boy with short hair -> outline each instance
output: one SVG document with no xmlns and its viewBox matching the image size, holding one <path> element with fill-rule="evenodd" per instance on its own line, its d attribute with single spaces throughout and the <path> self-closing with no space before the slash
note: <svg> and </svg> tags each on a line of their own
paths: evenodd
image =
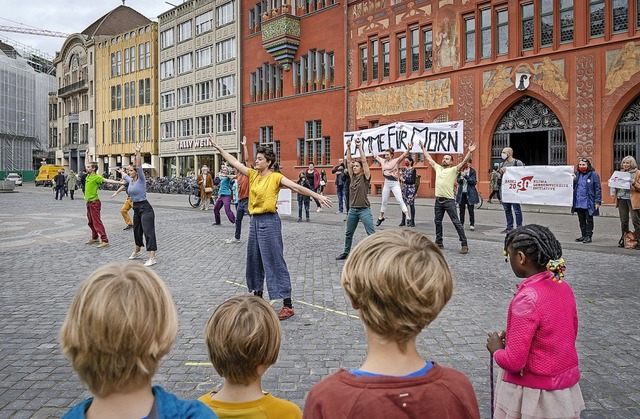
<svg viewBox="0 0 640 419">
<path fill-rule="evenodd" d="M 261 378 L 268 368 L 276 362 L 280 348 L 281 334 L 280 322 L 273 308 L 259 296 L 238 296 L 223 302 L 214 312 L 206 324 L 204 332 L 210 359 L 216 371 L 225 380 L 220 391 L 211 391 L 198 399 L 208 405 L 221 418 L 247 418 L 299 419 L 303 416 L 299 407 L 290 401 L 279 399 L 270 394 L 262 391 Z"/>
<path fill-rule="evenodd" d="M 404 229 L 382 231 L 364 239 L 348 257 L 342 273 L 342 284 L 353 306 L 359 313 L 367 335 L 367 356 L 360 369 L 348 370 L 342 369 L 314 386 L 308 394 L 304 410 L 304 418 L 392 418 L 401 417 L 424 418 L 480 418 L 477 402 L 472 385 L 466 376 L 456 370 L 440 366 L 434 362 L 424 360 L 417 351 L 416 340 L 420 332 L 433 321 L 451 297 L 453 288 L 453 277 L 441 252 L 432 241 L 419 232 Z"/>
<path fill-rule="evenodd" d="M 163 281 L 150 269 L 136 263 L 118 264 L 114 263 L 102 267 L 93 272 L 80 286 L 71 304 L 60 333 L 61 345 L 64 353 L 72 362 L 73 368 L 94 395 L 69 410 L 62 419 L 79 419 L 87 417 L 122 418 L 199 418 L 216 419 L 212 411 L 197 400 L 184 401 L 156 386 L 151 385 L 152 378 L 157 370 L 160 359 L 171 350 L 176 337 L 178 324 L 176 309 L 171 296 Z"/>
</svg>

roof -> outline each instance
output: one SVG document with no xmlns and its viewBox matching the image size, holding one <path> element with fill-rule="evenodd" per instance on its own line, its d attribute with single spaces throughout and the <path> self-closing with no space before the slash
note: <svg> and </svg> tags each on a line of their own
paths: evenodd
<svg viewBox="0 0 640 419">
<path fill-rule="evenodd" d="M 83 31 L 82 34 L 92 37 L 103 35 L 111 36 L 123 33 L 135 28 L 153 22 L 135 10 L 127 6 L 121 5 L 101 17 Z"/>
</svg>

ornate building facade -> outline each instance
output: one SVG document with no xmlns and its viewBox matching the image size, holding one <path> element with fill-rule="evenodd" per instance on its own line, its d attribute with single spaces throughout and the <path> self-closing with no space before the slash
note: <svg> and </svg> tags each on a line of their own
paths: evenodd
<svg viewBox="0 0 640 419">
<path fill-rule="evenodd" d="M 462 0 L 365 0 L 348 2 L 348 81 L 347 130 L 363 129 L 396 121 L 421 122 L 464 120 L 465 143 L 476 141 L 480 145 L 474 156 L 481 192 L 488 193 L 489 172 L 499 161 L 501 148 L 511 146 L 515 156 L 529 165 L 574 165 L 580 157 L 590 158 L 604 183 L 625 155 L 640 157 L 640 1 L 591 0 L 587 1 L 560 0 L 482 1 Z M 433 196 L 433 171 L 429 168 L 419 195 Z M 382 183 L 380 173 L 374 169 L 374 182 Z"/>
</svg>

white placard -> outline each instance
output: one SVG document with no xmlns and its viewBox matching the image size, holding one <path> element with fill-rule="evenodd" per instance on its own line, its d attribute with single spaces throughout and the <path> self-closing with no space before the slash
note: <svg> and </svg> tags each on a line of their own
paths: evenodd
<svg viewBox="0 0 640 419">
<path fill-rule="evenodd" d="M 363 141 L 363 149 L 366 156 L 382 154 L 389 148 L 393 148 L 397 151 L 405 151 L 410 143 L 413 142 L 412 153 L 421 153 L 420 143 L 424 143 L 427 152 L 435 154 L 462 154 L 464 149 L 463 126 L 463 121 L 453 121 L 444 123 L 417 123 L 399 122 L 360 131 L 344 132 L 343 137 L 343 146 L 346 154 L 346 141 L 359 136 Z M 358 156 L 355 141 L 351 141 L 351 150 L 353 157 Z"/>
<path fill-rule="evenodd" d="M 291 215 L 291 189 L 280 189 L 276 206 L 279 215 Z"/>
<path fill-rule="evenodd" d="M 611 177 L 608 181 L 608 186 L 612 188 L 623 189 L 627 189 L 627 190 L 631 189 L 632 176 L 629 172 L 615 171 L 614 172 Z"/>
<path fill-rule="evenodd" d="M 502 201 L 506 203 L 531 204 L 561 206 L 572 206 L 573 196 L 573 166 L 516 166 L 514 167 L 507 167 L 502 179 L 501 193 Z"/>
</svg>

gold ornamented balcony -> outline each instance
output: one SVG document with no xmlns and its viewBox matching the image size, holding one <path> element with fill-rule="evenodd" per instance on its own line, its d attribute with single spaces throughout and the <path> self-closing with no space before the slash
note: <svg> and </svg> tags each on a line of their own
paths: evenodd
<svg viewBox="0 0 640 419">
<path fill-rule="evenodd" d="M 285 71 L 289 70 L 299 46 L 300 40 L 300 22 L 298 17 L 291 14 L 289 5 L 284 5 L 280 8 L 265 12 L 262 16 L 262 44 L 264 48 L 282 67 Z"/>
</svg>

